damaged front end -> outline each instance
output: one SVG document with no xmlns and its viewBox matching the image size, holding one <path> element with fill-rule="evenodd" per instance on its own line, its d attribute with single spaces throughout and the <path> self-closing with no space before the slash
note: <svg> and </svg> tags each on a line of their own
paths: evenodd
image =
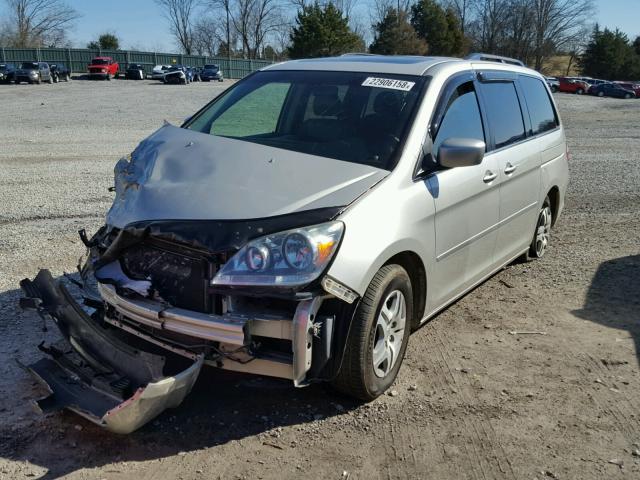
<svg viewBox="0 0 640 480">
<path fill-rule="evenodd" d="M 116 165 L 116 196 L 105 225 L 90 240 L 82 230 L 80 235 L 88 250 L 87 260 L 80 267 L 79 295 L 72 296 L 62 280 L 54 280 L 46 269 L 39 272 L 34 280 L 24 280 L 22 305 L 54 320 L 65 338 L 61 344 L 40 348 L 49 356 L 27 367 L 52 393 L 36 403 L 42 412 L 67 408 L 114 432 L 126 433 L 135 430 L 168 407 L 176 407 L 192 388 L 203 364 L 227 370 L 289 379 L 296 387 L 333 378 L 339 370 L 346 338 L 357 303 L 357 295 L 326 274 L 341 241 L 345 225 L 336 219 L 346 206 L 386 176 L 386 172 L 368 166 L 337 162 L 332 170 L 315 163 L 312 157 L 261 146 L 269 162 L 247 160 L 257 155 L 242 141 L 231 145 L 231 140 L 165 126 L 142 143 L 131 156 Z M 312 187 L 298 183 L 287 188 L 287 173 L 301 169 L 317 183 Z M 248 168 L 244 169 L 225 161 L 231 154 Z M 239 173 L 253 169 L 255 174 L 247 177 Z"/>
</svg>

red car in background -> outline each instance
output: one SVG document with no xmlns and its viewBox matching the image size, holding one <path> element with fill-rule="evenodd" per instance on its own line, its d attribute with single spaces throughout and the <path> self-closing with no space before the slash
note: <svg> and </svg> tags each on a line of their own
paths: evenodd
<svg viewBox="0 0 640 480">
<path fill-rule="evenodd" d="M 568 77 L 559 77 L 559 91 L 567 93 L 573 93 L 581 95 L 589 91 L 590 85 L 582 80 L 575 79 Z"/>
<path fill-rule="evenodd" d="M 88 73 L 90 78 L 100 78 L 110 80 L 118 75 L 119 64 L 110 57 L 94 57 L 88 67 Z"/>
<path fill-rule="evenodd" d="M 621 81 L 614 82 L 614 83 L 624 88 L 632 91 L 636 94 L 636 98 L 640 98 L 640 83 L 629 82 Z"/>
</svg>

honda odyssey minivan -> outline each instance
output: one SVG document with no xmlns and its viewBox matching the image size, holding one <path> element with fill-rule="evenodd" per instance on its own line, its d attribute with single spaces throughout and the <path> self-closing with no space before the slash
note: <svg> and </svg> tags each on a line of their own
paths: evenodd
<svg viewBox="0 0 640 480">
<path fill-rule="evenodd" d="M 347 55 L 340 57 L 291 61 L 266 67 L 233 85 L 180 126 L 164 125 L 115 166 L 115 199 L 102 228 L 90 237 L 80 231 L 88 253 L 80 268 L 80 281 L 56 280 L 44 269 L 32 280 L 24 280 L 22 305 L 54 320 L 64 336 L 62 344 L 39 347 L 49 355 L 28 368 L 53 393 L 38 402 L 42 410 L 68 408 L 115 432 L 131 432 L 168 407 L 177 406 L 193 386 L 203 364 L 229 370 L 289 379 L 297 388 L 324 380 L 340 391 L 364 401 L 373 400 L 393 385 L 413 330 L 516 258 L 537 259 L 546 253 L 552 228 L 562 212 L 568 177 L 566 145 L 562 124 L 545 79 L 533 70 L 503 63 L 430 57 Z"/>
</svg>

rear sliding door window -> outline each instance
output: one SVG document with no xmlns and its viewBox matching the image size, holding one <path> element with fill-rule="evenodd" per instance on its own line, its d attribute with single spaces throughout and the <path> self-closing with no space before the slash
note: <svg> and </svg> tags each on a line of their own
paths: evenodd
<svg viewBox="0 0 640 480">
<path fill-rule="evenodd" d="M 520 76 L 520 84 L 524 92 L 532 126 L 532 132 L 534 136 L 554 129 L 558 126 L 557 118 L 546 88 L 541 80 L 533 77 Z"/>
<path fill-rule="evenodd" d="M 483 83 L 481 88 L 483 94 L 490 127 L 494 137 L 495 149 L 502 148 L 525 138 L 525 129 L 520 105 L 515 86 L 512 82 L 491 82 L 489 83 Z"/>
</svg>

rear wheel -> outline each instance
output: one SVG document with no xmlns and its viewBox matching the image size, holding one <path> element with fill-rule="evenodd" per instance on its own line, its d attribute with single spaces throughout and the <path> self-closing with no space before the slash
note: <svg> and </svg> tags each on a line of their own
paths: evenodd
<svg viewBox="0 0 640 480">
<path fill-rule="evenodd" d="M 54 82 L 53 77 L 51 76 L 49 76 L 48 82 L 49 84 L 53 84 Z"/>
<path fill-rule="evenodd" d="M 600 91 L 596 94 L 600 97 L 603 97 L 604 96 L 604 92 L 602 91 Z"/>
<path fill-rule="evenodd" d="M 336 389 L 348 395 L 367 401 L 375 399 L 391 386 L 395 380 L 403 360 L 408 341 L 413 313 L 413 302 L 411 282 L 407 273 L 400 265 L 386 265 L 377 272 L 370 284 L 357 310 L 346 342 L 344 358 L 339 372 L 332 384 Z"/>
<path fill-rule="evenodd" d="M 70 80 L 70 75 L 68 72 L 65 76 L 65 82 L 69 82 Z"/>
<path fill-rule="evenodd" d="M 537 219 L 532 241 L 528 250 L 524 256 L 524 261 L 529 261 L 543 257 L 549 244 L 550 238 L 550 233 L 553 217 L 549 197 L 546 197 L 541 208 Z"/>
</svg>

